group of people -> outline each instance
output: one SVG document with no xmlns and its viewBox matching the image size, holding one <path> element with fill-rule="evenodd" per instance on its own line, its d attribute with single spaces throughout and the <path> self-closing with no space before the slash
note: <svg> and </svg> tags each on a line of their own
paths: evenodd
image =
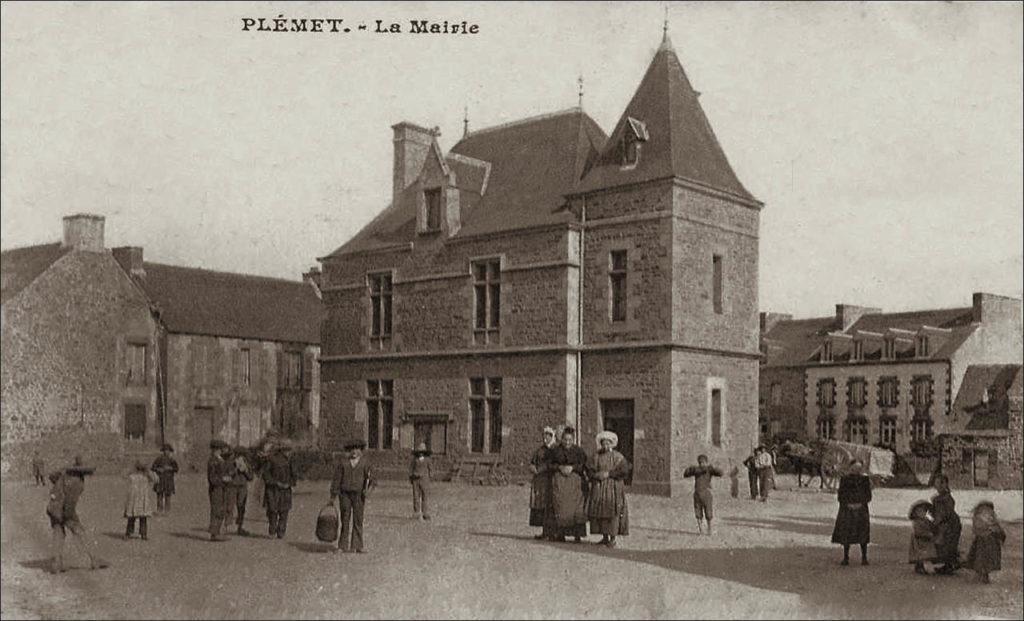
<svg viewBox="0 0 1024 621">
<path fill-rule="evenodd" d="M 925 575 L 952 575 L 963 566 L 960 560 L 961 521 L 956 511 L 947 475 L 937 473 L 933 482 L 936 493 L 930 500 L 919 500 L 911 505 L 908 516 L 912 524 L 912 528 L 908 559 L 917 573 Z M 869 565 L 867 550 L 870 539 L 870 516 L 869 505 L 872 499 L 871 481 L 863 471 L 863 463 L 855 458 L 846 468 L 846 472 L 840 479 L 837 497 L 839 507 L 831 540 L 843 547 L 842 566 L 849 566 L 851 545 L 859 545 L 862 565 Z M 997 519 L 993 502 L 982 501 L 972 510 L 974 538 L 966 562 L 967 567 L 974 570 L 981 582 L 988 583 L 990 573 L 1001 569 L 1001 547 L 1006 535 Z"/>
<path fill-rule="evenodd" d="M 767 502 L 770 490 L 774 488 L 774 479 L 776 460 L 774 449 L 770 449 L 763 445 L 758 445 L 753 450 L 751 454 L 743 461 L 743 465 L 747 468 L 750 497 L 753 501 L 759 497 L 762 502 Z"/>
<path fill-rule="evenodd" d="M 578 543 L 588 536 L 588 521 L 591 534 L 602 534 L 602 545 L 616 547 L 616 536 L 628 535 L 629 531 L 625 482 L 630 476 L 633 467 L 617 449 L 618 436 L 610 431 L 602 431 L 596 435 L 597 451 L 588 458 L 586 452 L 576 444 L 575 430 L 569 426 L 562 430 L 560 443 L 555 442 L 555 429 L 546 426 L 543 431 L 543 444 L 535 452 L 531 460 L 532 478 L 529 525 L 543 529 L 535 538 L 553 541 L 566 541 L 570 536 Z"/>
</svg>

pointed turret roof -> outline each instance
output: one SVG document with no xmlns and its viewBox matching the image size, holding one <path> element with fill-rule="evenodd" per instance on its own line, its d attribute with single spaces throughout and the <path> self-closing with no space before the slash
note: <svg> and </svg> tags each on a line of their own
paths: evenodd
<svg viewBox="0 0 1024 621">
<path fill-rule="evenodd" d="M 666 33 L 640 84 L 617 124 L 602 153 L 585 177 L 577 191 L 581 192 L 672 177 L 677 177 L 722 191 L 748 201 L 756 201 L 735 175 L 698 101 L 699 93 L 693 89 Z M 635 167 L 623 167 L 622 162 L 623 136 L 628 132 L 637 133 L 638 128 L 645 128 L 647 136 L 641 143 L 639 159 Z"/>
</svg>

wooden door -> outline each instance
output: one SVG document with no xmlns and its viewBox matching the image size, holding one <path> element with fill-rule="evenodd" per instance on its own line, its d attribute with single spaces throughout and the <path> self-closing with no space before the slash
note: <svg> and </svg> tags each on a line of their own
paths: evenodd
<svg viewBox="0 0 1024 621">
<path fill-rule="evenodd" d="M 603 429 L 614 432 L 618 437 L 618 445 L 616 449 L 633 465 L 635 470 L 636 465 L 634 451 L 634 439 L 635 427 L 633 405 L 633 400 L 600 400 Z M 632 484 L 632 472 L 625 483 Z"/>
</svg>

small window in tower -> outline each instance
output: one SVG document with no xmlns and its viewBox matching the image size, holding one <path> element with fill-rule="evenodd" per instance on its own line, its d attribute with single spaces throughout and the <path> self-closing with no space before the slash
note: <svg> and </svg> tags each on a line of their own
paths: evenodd
<svg viewBox="0 0 1024 621">
<path fill-rule="evenodd" d="M 432 188 L 424 191 L 425 208 L 424 231 L 436 231 L 441 229 L 441 188 Z"/>
</svg>

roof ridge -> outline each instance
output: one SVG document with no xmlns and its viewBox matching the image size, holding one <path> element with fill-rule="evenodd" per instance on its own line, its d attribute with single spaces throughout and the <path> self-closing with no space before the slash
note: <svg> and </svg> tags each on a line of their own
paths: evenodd
<svg viewBox="0 0 1024 621">
<path fill-rule="evenodd" d="M 0 254 L 17 251 L 30 249 L 39 248 L 50 246 L 61 246 L 62 241 L 58 241 L 46 243 L 38 244 L 31 244 L 23 246 L 18 246 L 4 249 L 0 250 Z"/>
<path fill-rule="evenodd" d="M 486 133 L 547 119 L 572 113 L 583 113 L 582 108 L 578 106 L 564 109 L 558 111 L 540 114 L 479 129 L 468 132 L 459 142 L 471 137 Z"/>
<path fill-rule="evenodd" d="M 301 280 L 295 280 L 278 277 L 219 270 L 197 267 L 176 265 L 149 261 L 143 261 L 144 267 L 151 266 L 198 272 L 202 272 L 213 275 L 229 276 L 233 277 L 278 282 L 287 284 L 302 285 L 307 284 Z"/>
<path fill-rule="evenodd" d="M 965 307 L 954 307 L 932 308 L 912 310 L 874 313 L 865 313 L 863 317 L 873 316 L 876 317 L 902 316 L 918 314 L 923 314 L 941 312 L 952 312 L 954 311 L 965 312 L 973 310 L 973 307 L 969 306 Z"/>
</svg>

